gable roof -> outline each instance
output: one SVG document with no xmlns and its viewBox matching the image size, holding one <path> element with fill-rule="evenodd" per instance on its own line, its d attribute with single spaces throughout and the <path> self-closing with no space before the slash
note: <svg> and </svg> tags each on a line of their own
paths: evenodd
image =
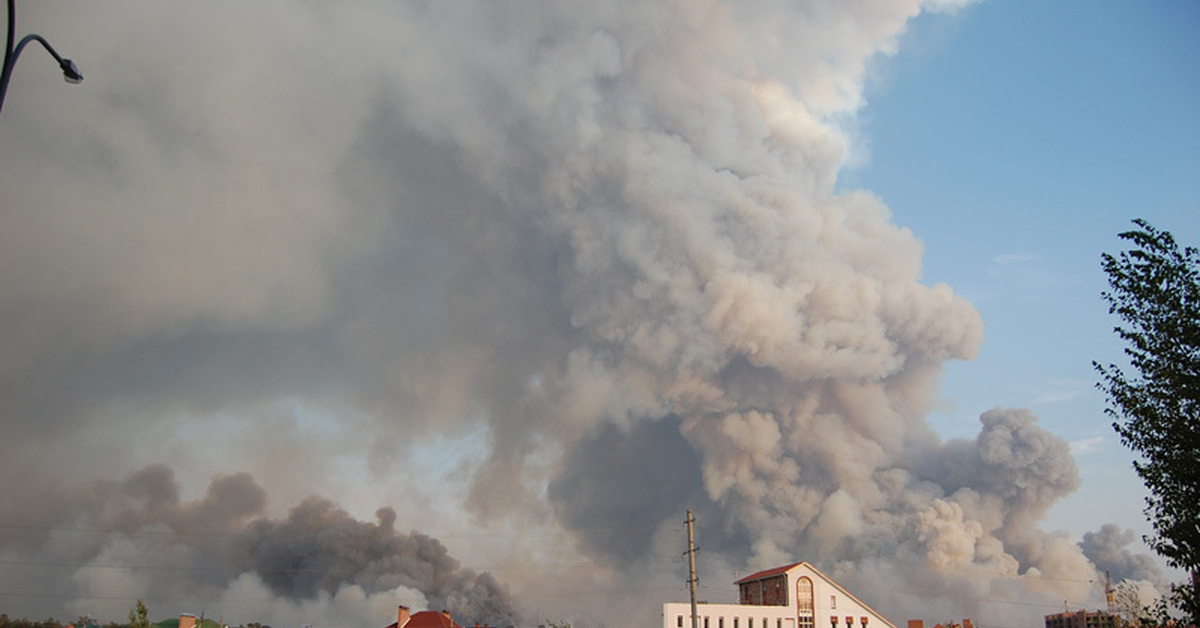
<svg viewBox="0 0 1200 628">
<path fill-rule="evenodd" d="M 735 584 L 743 584 L 789 572 L 799 567 L 803 567 L 809 570 L 828 584 L 832 586 L 883 621 L 891 628 L 896 628 L 895 624 L 889 621 L 884 616 L 851 593 L 835 581 L 809 563 L 802 561 L 793 564 L 760 571 L 738 580 Z"/>
<path fill-rule="evenodd" d="M 402 628 L 463 628 L 458 624 L 452 620 L 450 613 L 447 612 L 427 611 L 418 612 L 411 615 L 409 619 Z M 384 628 L 398 628 L 396 621 Z"/>
<path fill-rule="evenodd" d="M 741 584 L 771 577 L 788 572 L 793 568 L 805 563 L 799 562 L 788 565 L 769 569 L 757 572 L 737 580 L 735 584 Z"/>
</svg>

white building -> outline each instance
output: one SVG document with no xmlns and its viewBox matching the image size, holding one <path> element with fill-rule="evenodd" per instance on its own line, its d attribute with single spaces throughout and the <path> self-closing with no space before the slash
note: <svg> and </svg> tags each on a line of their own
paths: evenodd
<svg viewBox="0 0 1200 628">
<path fill-rule="evenodd" d="M 739 604 L 697 604 L 697 628 L 898 628 L 834 581 L 805 561 L 754 573 L 737 581 L 739 588 Z M 662 628 L 692 628 L 690 603 L 664 603 Z"/>
</svg>

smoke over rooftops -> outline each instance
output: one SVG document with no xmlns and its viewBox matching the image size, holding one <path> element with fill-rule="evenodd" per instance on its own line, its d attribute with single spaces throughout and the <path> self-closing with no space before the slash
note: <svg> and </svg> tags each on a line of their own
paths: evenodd
<svg viewBox="0 0 1200 628">
<path fill-rule="evenodd" d="M 351 7 L 287 3 L 123 4 L 72 22 L 44 3 L 23 7 L 22 20 L 49 25 L 97 70 L 77 101 L 9 97 L 0 140 L 0 411 L 5 427 L 0 473 L 21 480 L 0 498 L 4 519 L 34 522 L 0 541 L 9 564 L 71 565 L 36 576 L 16 605 L 37 616 L 141 597 L 260 605 L 246 620 L 301 623 L 309 615 L 384 625 L 398 603 L 451 609 L 458 618 L 502 623 L 517 615 L 607 617 L 616 625 L 656 616 L 658 601 L 677 594 L 678 520 L 691 507 L 704 524 L 705 582 L 730 583 L 732 573 L 805 560 L 869 595 L 875 608 L 896 616 L 935 606 L 960 616 L 987 597 L 1085 598 L 1093 568 L 1075 544 L 1039 528 L 1040 517 L 1079 482 L 1067 446 L 1022 409 L 985 412 L 977 439 L 943 442 L 927 423 L 944 362 L 974 357 L 984 336 L 979 313 L 948 286 L 921 283 L 922 243 L 873 194 L 834 186 L 850 140 L 839 124 L 861 108 L 865 68 L 875 55 L 889 53 L 922 2 L 638 2 L 356 3 Z M 480 543 L 456 560 L 437 539 L 396 528 L 529 530 L 515 541 Z M 494 578 L 466 567 L 509 560 L 531 569 L 509 573 L 513 597 Z M 84 109 L 87 122 L 64 130 L 64 106 Z M 88 537 L 56 532 L 68 528 L 112 531 Z M 383 506 L 372 524 L 349 515 Z M 614 604 L 614 590 L 642 596 Z"/>
</svg>

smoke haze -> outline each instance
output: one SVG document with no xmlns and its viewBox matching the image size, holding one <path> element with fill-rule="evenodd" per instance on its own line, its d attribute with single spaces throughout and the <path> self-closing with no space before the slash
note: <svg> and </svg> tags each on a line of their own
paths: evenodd
<svg viewBox="0 0 1200 628">
<path fill-rule="evenodd" d="M 420 533 L 400 534 L 393 528 L 397 514 L 390 508 L 379 508 L 376 524 L 357 521 L 327 499 L 312 496 L 293 508 L 282 521 L 263 517 L 267 493 L 245 473 L 214 477 L 203 499 L 181 503 L 172 470 L 158 464 L 141 469 L 120 482 L 100 481 L 88 484 L 80 494 L 63 495 L 43 490 L 38 503 L 52 511 L 59 528 L 29 527 L 6 536 L 5 550 L 8 556 L 24 557 L 11 564 L 35 575 L 49 567 L 73 567 L 70 584 L 75 597 L 93 602 L 122 598 L 172 602 L 204 600 L 226 613 L 254 616 L 270 607 L 292 622 L 303 620 L 334 624 L 371 625 L 394 614 L 396 603 L 448 609 L 498 625 L 518 617 L 506 590 L 490 575 L 463 569 L 440 542 Z M 35 578 L 23 586 L 35 583 L 54 589 L 52 579 Z M 75 613 L 86 614 L 92 607 L 76 605 Z"/>
<path fill-rule="evenodd" d="M 163 616 L 202 610 L 234 623 L 386 626 L 399 604 L 454 611 L 456 620 L 656 626 L 661 602 L 684 597 L 680 520 L 690 507 L 702 522 L 703 582 L 730 599 L 733 574 L 804 559 L 820 567 L 890 618 L 949 616 L 1041 617 L 1044 608 L 987 602 L 1088 600 L 1101 554 L 1134 578 L 1147 575 L 1141 558 L 1098 552 L 1122 531 L 1106 529 L 1080 546 L 1038 526 L 1048 509 L 1080 481 L 1067 445 L 1026 410 L 998 408 L 982 415 L 976 439 L 943 441 L 927 424 L 943 363 L 975 356 L 984 332 L 978 312 L 948 286 L 921 283 L 922 244 L 868 191 L 836 191 L 870 59 L 892 52 L 909 18 L 955 2 L 437 2 L 110 4 L 29 3 L 18 16 L 79 60 L 88 81 L 69 93 L 22 62 L 0 120 L 0 411 L 3 415 L 0 589 L 9 616 L 92 614 L 120 620 L 138 597 Z"/>
</svg>

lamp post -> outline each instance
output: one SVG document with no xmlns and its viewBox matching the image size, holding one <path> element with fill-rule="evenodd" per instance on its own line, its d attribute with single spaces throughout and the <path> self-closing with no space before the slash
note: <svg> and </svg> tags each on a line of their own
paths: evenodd
<svg viewBox="0 0 1200 628">
<path fill-rule="evenodd" d="M 4 100 L 13 69 L 21 52 L 29 42 L 36 41 L 41 44 L 58 63 L 63 72 L 64 78 L 68 83 L 75 84 L 80 83 L 84 78 L 73 61 L 61 57 L 47 41 L 39 35 L 33 34 L 26 35 L 13 47 L 15 24 L 15 0 L 8 0 L 7 4 L 8 14 L 8 21 L 6 45 L 2 73 L 0 73 L 0 109 L 2 109 Z"/>
</svg>

